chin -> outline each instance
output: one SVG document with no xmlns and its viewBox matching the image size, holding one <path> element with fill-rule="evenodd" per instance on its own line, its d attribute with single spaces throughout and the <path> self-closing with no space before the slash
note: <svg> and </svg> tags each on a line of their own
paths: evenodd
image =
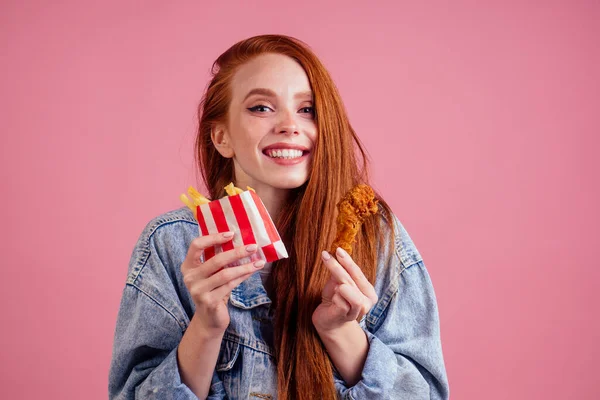
<svg viewBox="0 0 600 400">
<path fill-rule="evenodd" d="M 305 183 L 307 182 L 307 178 L 300 177 L 296 178 L 292 177 L 288 177 L 284 179 L 273 180 L 271 184 L 272 184 L 273 187 L 280 189 L 295 189 L 301 186 Z"/>
</svg>

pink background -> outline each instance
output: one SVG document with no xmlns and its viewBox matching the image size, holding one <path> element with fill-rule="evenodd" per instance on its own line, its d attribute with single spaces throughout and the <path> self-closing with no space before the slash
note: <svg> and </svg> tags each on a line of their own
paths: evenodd
<svg viewBox="0 0 600 400">
<path fill-rule="evenodd" d="M 307 0 L 298 2 L 243 2 L 85 1 L 37 2 L 12 0 L 0 5 L 0 93 L 2 205 L 0 304 L 2 308 L 0 398 L 104 399 L 107 395 L 107 378 L 115 321 L 130 254 L 141 230 L 152 217 L 180 206 L 178 195 L 195 180 L 192 150 L 197 106 L 214 59 L 236 41 L 260 33 L 286 33 L 308 42 L 326 64 L 340 88 L 352 122 L 373 157 L 374 185 L 383 193 L 415 241 L 432 276 L 439 304 L 443 345 L 452 399 L 596 399 L 600 328 L 598 320 L 598 250 L 600 63 L 600 8 L 597 2 L 441 2 L 437 4 L 382 2 L 375 6 Z"/>
</svg>

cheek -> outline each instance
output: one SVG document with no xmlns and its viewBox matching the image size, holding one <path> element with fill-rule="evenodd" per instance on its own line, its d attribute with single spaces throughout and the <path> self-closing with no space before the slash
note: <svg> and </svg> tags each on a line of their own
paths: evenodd
<svg viewBox="0 0 600 400">
<path fill-rule="evenodd" d="M 316 126 L 312 128 L 307 135 L 313 144 L 316 142 L 318 135 L 317 129 Z"/>
<path fill-rule="evenodd" d="M 265 129 L 254 121 L 247 120 L 246 123 L 242 123 L 233 130 L 231 131 L 232 141 L 236 150 L 236 153 L 243 158 L 245 158 L 244 154 L 249 154 L 254 152 L 264 135 Z"/>
<path fill-rule="evenodd" d="M 318 135 L 316 122 L 313 120 L 311 120 L 306 122 L 302 128 L 306 134 L 313 143 L 315 142 Z"/>
<path fill-rule="evenodd" d="M 238 144 L 246 146 L 250 145 L 257 141 L 258 137 L 262 136 L 262 132 L 264 132 L 264 128 L 260 122 L 255 118 L 241 118 L 237 123 L 234 130 L 232 132 L 235 140 Z"/>
<path fill-rule="evenodd" d="M 237 127 L 237 131 L 239 134 L 239 142 L 247 145 L 251 145 L 259 143 L 262 138 L 269 132 L 270 127 L 270 123 L 267 119 L 253 118 L 245 118 L 240 121 L 240 125 Z"/>
</svg>

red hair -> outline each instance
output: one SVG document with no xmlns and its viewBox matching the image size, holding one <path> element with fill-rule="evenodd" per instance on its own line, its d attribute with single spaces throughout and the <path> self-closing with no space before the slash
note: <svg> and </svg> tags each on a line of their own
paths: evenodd
<svg viewBox="0 0 600 400">
<path fill-rule="evenodd" d="M 302 66 L 308 77 L 314 96 L 315 119 L 318 135 L 313 151 L 311 171 L 307 182 L 295 190 L 275 222 L 289 253 L 289 258 L 274 262 L 270 278 L 274 292 L 273 296 L 275 340 L 274 344 L 277 361 L 278 399 L 336 399 L 332 366 L 325 349 L 312 323 L 312 314 L 321 301 L 321 294 L 329 275 L 321 260 L 321 251 L 330 248 L 335 236 L 336 204 L 348 190 L 358 183 L 368 183 L 368 159 L 359 139 L 350 124 L 337 88 L 324 66 L 306 44 L 297 39 L 281 35 L 261 35 L 238 42 L 217 58 L 212 69 L 213 77 L 199 106 L 199 125 L 196 142 L 196 154 L 200 173 L 212 200 L 225 195 L 224 186 L 235 180 L 233 161 L 220 155 L 211 141 L 211 131 L 215 124 L 227 121 L 227 114 L 232 95 L 231 81 L 241 65 L 262 54 L 273 53 L 289 56 Z M 375 280 L 378 244 L 384 235 L 382 226 L 376 217 L 364 221 L 355 243 L 353 257 L 371 283 Z M 391 209 L 377 194 L 388 227 L 393 231 Z"/>
</svg>

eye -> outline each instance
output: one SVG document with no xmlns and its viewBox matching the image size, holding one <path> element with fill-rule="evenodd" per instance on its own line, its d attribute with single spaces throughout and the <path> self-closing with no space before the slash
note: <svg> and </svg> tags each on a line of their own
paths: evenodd
<svg viewBox="0 0 600 400">
<path fill-rule="evenodd" d="M 300 109 L 300 112 L 305 113 L 314 114 L 314 108 L 312 107 L 304 107 Z"/>
<path fill-rule="evenodd" d="M 273 110 L 264 105 L 257 105 L 255 106 L 247 109 L 250 110 L 248 111 L 263 113 L 267 111 L 265 110 Z"/>
</svg>

